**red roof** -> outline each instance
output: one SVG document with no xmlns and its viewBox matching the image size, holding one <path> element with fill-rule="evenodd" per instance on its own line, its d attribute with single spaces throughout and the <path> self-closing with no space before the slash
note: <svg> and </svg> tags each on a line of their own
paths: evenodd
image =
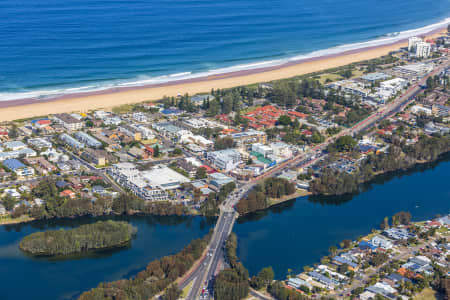
<svg viewBox="0 0 450 300">
<path fill-rule="evenodd" d="M 288 114 L 292 115 L 299 118 L 303 118 L 303 119 L 307 118 L 308 114 L 307 116 L 306 114 L 294 111 L 289 111 Z"/>
<path fill-rule="evenodd" d="M 46 124 L 50 124 L 52 122 L 49 120 L 40 120 L 36 122 L 40 125 Z"/>
<path fill-rule="evenodd" d="M 212 168 L 207 165 L 203 165 L 199 167 L 202 168 L 206 169 L 206 172 L 209 174 L 217 172 L 216 170 Z"/>
</svg>

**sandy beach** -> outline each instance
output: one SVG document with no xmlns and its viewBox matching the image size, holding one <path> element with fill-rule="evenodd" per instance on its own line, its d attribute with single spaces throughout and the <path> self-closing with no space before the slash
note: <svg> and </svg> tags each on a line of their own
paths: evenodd
<svg viewBox="0 0 450 300">
<path fill-rule="evenodd" d="M 407 41 L 402 41 L 393 44 L 350 51 L 337 55 L 324 57 L 320 57 L 271 68 L 250 70 L 231 73 L 158 85 L 106 91 L 80 95 L 70 95 L 46 101 L 30 99 L 0 102 L 0 121 L 8 121 L 57 113 L 78 111 L 82 112 L 95 109 L 107 109 L 115 106 L 146 101 L 152 101 L 160 99 L 164 96 L 174 96 L 187 93 L 191 95 L 198 93 L 209 92 L 212 88 L 217 89 L 227 88 L 287 78 L 337 67 L 360 61 L 376 58 L 407 45 Z M 441 35 L 447 29 L 442 30 L 428 34 L 426 38 L 432 38 Z"/>
</svg>

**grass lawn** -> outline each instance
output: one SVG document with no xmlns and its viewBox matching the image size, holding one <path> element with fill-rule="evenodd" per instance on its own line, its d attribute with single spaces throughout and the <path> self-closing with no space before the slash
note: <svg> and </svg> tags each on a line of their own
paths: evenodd
<svg viewBox="0 0 450 300">
<path fill-rule="evenodd" d="M 321 84 L 325 84 L 327 79 L 330 79 L 332 81 L 338 81 L 342 79 L 342 76 L 341 76 L 337 74 L 328 73 L 320 75 L 320 77 L 319 81 Z"/>
<path fill-rule="evenodd" d="M 413 296 L 413 300 L 437 300 L 436 293 L 435 291 L 430 288 L 425 288 L 422 292 L 418 294 L 414 297 Z"/>
</svg>

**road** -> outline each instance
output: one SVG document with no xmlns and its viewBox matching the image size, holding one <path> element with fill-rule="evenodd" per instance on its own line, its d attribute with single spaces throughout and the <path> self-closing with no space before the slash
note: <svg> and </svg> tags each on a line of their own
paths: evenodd
<svg viewBox="0 0 450 300">
<path fill-rule="evenodd" d="M 190 300 L 199 299 L 209 299 L 213 293 L 212 286 L 213 278 L 221 260 L 223 260 L 223 245 L 231 231 L 234 224 L 234 219 L 238 216 L 234 209 L 234 207 L 240 199 L 246 195 L 251 188 L 261 180 L 276 175 L 283 170 L 294 167 L 310 165 L 319 159 L 322 155 L 322 151 L 337 138 L 344 135 L 354 135 L 359 132 L 364 131 L 378 122 L 395 114 L 403 109 L 420 92 L 428 77 L 436 75 L 449 65 L 448 60 L 436 68 L 430 73 L 408 89 L 405 93 L 367 118 L 356 124 L 352 127 L 344 130 L 335 136 L 327 139 L 322 143 L 316 146 L 305 153 L 302 153 L 242 185 L 238 186 L 237 190 L 229 195 L 220 208 L 220 214 L 214 230 L 214 233 L 209 245 L 207 254 L 200 265 L 178 286 L 183 289 L 194 279 L 194 283 L 186 299 Z M 207 290 L 207 296 L 203 291 Z"/>
</svg>

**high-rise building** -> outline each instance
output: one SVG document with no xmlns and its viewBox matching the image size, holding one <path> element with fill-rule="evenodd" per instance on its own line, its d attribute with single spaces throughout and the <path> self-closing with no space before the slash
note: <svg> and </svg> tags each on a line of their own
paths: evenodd
<svg viewBox="0 0 450 300">
<path fill-rule="evenodd" d="M 421 57 L 425 58 L 429 57 L 429 56 L 431 52 L 431 45 L 428 43 L 424 42 L 420 42 L 416 44 L 416 55 L 417 57 Z"/>
<path fill-rule="evenodd" d="M 418 37 L 410 37 L 408 41 L 408 51 L 410 52 L 414 52 L 416 49 L 417 44 L 423 41 L 422 40 L 422 39 Z"/>
</svg>

